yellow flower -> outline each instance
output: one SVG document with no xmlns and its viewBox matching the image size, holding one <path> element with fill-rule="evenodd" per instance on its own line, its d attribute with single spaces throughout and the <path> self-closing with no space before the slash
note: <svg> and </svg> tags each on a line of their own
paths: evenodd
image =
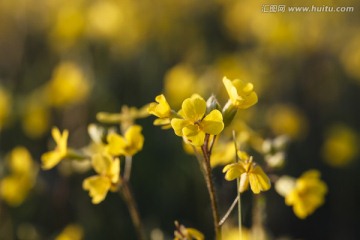
<svg viewBox="0 0 360 240">
<path fill-rule="evenodd" d="M 200 146 L 204 144 L 205 134 L 217 135 L 223 130 L 224 126 L 222 115 L 220 111 L 216 110 L 212 110 L 209 114 L 205 115 L 206 113 L 206 104 L 205 100 L 198 95 L 193 95 L 192 97 L 184 100 L 182 104 L 182 108 L 179 113 L 184 119 L 174 118 L 171 121 L 171 125 L 174 130 L 176 135 L 184 137 L 185 140 L 195 146 Z"/>
<path fill-rule="evenodd" d="M 196 74 L 192 68 L 185 64 L 178 64 L 169 70 L 166 74 L 164 78 L 164 90 L 165 94 L 168 98 L 168 102 L 176 109 L 177 109 L 181 106 L 183 99 L 188 98 L 195 92 L 197 92 L 201 94 L 204 93 L 204 85 L 199 84 L 197 80 L 198 78 Z"/>
<path fill-rule="evenodd" d="M 160 126 L 164 129 L 170 128 L 171 127 L 170 122 L 171 124 L 171 109 L 164 95 L 162 94 L 158 95 L 155 99 L 156 103 L 154 102 L 149 105 L 148 109 L 147 109 L 149 113 L 158 117 L 159 118 L 154 121 L 154 125 Z"/>
<path fill-rule="evenodd" d="M 294 106 L 290 105 L 286 105 L 278 104 L 280 105 L 275 105 L 270 108 L 267 114 L 266 119 L 271 129 L 275 135 L 286 135 L 290 137 L 290 138 L 294 138 L 298 139 L 306 136 L 308 129 L 308 123 L 306 118 L 304 114 L 298 109 Z"/>
<path fill-rule="evenodd" d="M 60 161 L 66 157 L 67 153 L 67 142 L 69 133 L 68 130 L 64 130 L 62 134 L 61 134 L 59 129 L 57 128 L 53 128 L 52 131 L 52 135 L 57 145 L 55 149 L 51 151 L 45 153 L 41 156 L 42 164 L 42 168 L 46 170 L 48 170 L 52 168 L 57 165 Z"/>
<path fill-rule="evenodd" d="M 230 164 L 224 167 L 223 172 L 226 172 L 225 177 L 226 180 L 230 181 L 240 177 L 240 182 L 238 191 L 243 192 L 248 189 L 249 182 L 252 191 L 256 194 L 260 193 L 262 191 L 266 191 L 270 189 L 271 185 L 270 180 L 264 172 L 261 167 L 252 161 L 252 157 L 248 160 L 244 161 L 242 160 L 236 163 Z"/>
<path fill-rule="evenodd" d="M 2 199 L 12 206 L 17 206 L 21 204 L 25 199 L 35 184 L 38 169 L 31 156 L 27 149 L 23 147 L 15 147 L 9 155 L 9 169 L 10 175 L 7 176 L 0 181 L 0 195 Z"/>
<path fill-rule="evenodd" d="M 235 157 L 234 143 L 232 142 L 225 142 L 219 141 L 217 142 L 216 142 L 212 151 L 210 162 L 212 167 L 215 167 L 219 165 L 224 165 L 230 163 Z"/>
<path fill-rule="evenodd" d="M 127 105 L 123 105 L 120 113 L 113 113 L 99 112 L 96 116 L 97 120 L 100 122 L 111 124 L 121 124 L 121 130 L 125 131 L 127 129 L 132 125 L 134 125 L 135 120 L 138 119 L 148 117 L 149 115 L 148 110 L 147 112 L 148 105 L 143 106 L 139 109 L 135 107 L 128 107 Z"/>
<path fill-rule="evenodd" d="M 246 109 L 252 106 L 257 103 L 258 99 L 256 92 L 254 91 L 254 87 L 252 83 L 245 83 L 237 79 L 232 81 L 225 77 L 223 79 L 223 83 L 230 98 L 231 103 L 237 108 L 242 109 Z"/>
<path fill-rule="evenodd" d="M 55 240 L 79 240 L 83 239 L 84 235 L 84 233 L 82 227 L 78 225 L 74 224 L 69 224 L 71 225 L 67 225 L 63 231 L 57 236 L 56 236 Z"/>
<path fill-rule="evenodd" d="M 78 64 L 69 61 L 60 63 L 54 70 L 52 78 L 48 83 L 45 89 L 47 94 L 48 99 L 51 105 L 58 107 L 64 107 L 70 104 L 78 103 L 86 99 L 89 93 L 90 89 L 90 84 L 83 71 Z"/>
<path fill-rule="evenodd" d="M 285 197 L 285 203 L 289 206 L 293 206 L 293 210 L 296 216 L 302 219 L 304 219 L 309 215 L 313 213 L 316 209 L 324 203 L 324 197 L 327 192 L 327 186 L 324 182 L 320 180 L 320 172 L 316 170 L 310 170 L 304 173 L 303 173 L 301 177 L 297 179 L 292 190 L 288 191 Z"/>
<path fill-rule="evenodd" d="M 205 238 L 203 234 L 199 231 L 197 229 L 191 228 L 187 228 L 183 225 L 180 225 L 176 220 L 175 222 L 176 229 L 174 232 L 174 240 L 204 240 Z"/>
<path fill-rule="evenodd" d="M 83 189 L 89 191 L 89 194 L 92 199 L 92 204 L 98 204 L 104 200 L 109 190 L 116 187 L 120 180 L 119 178 L 120 170 L 120 162 L 119 158 L 113 159 L 110 155 L 104 154 L 95 154 L 92 158 L 92 165 L 94 169 L 98 175 L 96 175 L 86 178 L 83 182 Z"/>
<path fill-rule="evenodd" d="M 340 167 L 345 166 L 352 162 L 358 156 L 359 152 L 358 148 L 359 144 L 359 140 L 356 132 L 352 129 L 345 125 L 335 125 L 327 130 L 327 135 L 326 139 L 322 148 L 322 154 L 325 161 L 330 165 L 334 167 Z"/>
<path fill-rule="evenodd" d="M 142 129 L 142 127 L 138 125 L 134 125 L 130 127 L 129 127 L 124 136 L 124 137 L 121 136 L 116 133 L 112 133 L 108 134 L 107 139 L 108 143 L 107 148 L 107 152 L 113 156 L 118 156 L 122 155 L 127 156 L 132 156 L 142 149 L 144 141 L 144 137 L 141 133 Z"/>
<path fill-rule="evenodd" d="M 35 101 L 31 99 L 28 99 L 30 100 L 26 102 L 26 106 L 24 110 L 24 114 L 22 118 L 22 127 L 27 136 L 31 138 L 38 138 L 42 136 L 47 132 L 49 128 L 50 116 L 50 111 L 46 105 L 45 107 L 44 103 L 39 102 L 41 101 Z"/>
</svg>

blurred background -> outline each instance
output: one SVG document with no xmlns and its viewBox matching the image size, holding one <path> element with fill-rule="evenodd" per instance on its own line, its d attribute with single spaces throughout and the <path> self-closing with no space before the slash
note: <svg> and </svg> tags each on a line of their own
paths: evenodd
<svg viewBox="0 0 360 240">
<path fill-rule="evenodd" d="M 96 113 L 101 112 L 119 113 L 123 105 L 139 107 L 153 101 L 156 95 L 164 93 L 173 109 L 180 109 L 182 100 L 196 92 L 206 98 L 215 93 L 222 105 L 227 98 L 222 82 L 222 76 L 252 82 L 259 97 L 259 103 L 250 109 L 239 112 L 238 117 L 264 138 L 271 138 L 284 134 L 289 135 L 291 140 L 286 151 L 286 165 L 278 173 L 298 177 L 305 171 L 314 168 L 320 170 L 328 188 L 325 204 L 304 220 L 298 219 L 280 196 L 273 189 L 263 194 L 266 200 L 264 224 L 270 239 L 359 239 L 360 193 L 359 135 L 360 129 L 360 4 L 358 0 L 322 1 L 274 1 L 270 3 L 297 6 L 325 5 L 334 6 L 354 6 L 354 12 L 342 13 L 262 13 L 261 8 L 267 1 L 233 0 L 185 0 L 139 1 L 121 0 L 49 0 L 40 2 L 32 0 L 0 1 L 0 185 L 7 181 L 14 185 L 14 192 L 0 199 L 0 239 L 54 239 L 66 228 L 84 239 L 136 239 L 126 206 L 118 194 L 109 193 L 105 201 L 98 205 L 92 205 L 88 193 L 82 189 L 82 180 L 92 173 L 75 171 L 64 163 L 49 172 L 40 170 L 40 155 L 53 146 L 50 130 L 53 125 L 70 131 L 69 145 L 77 149 L 88 144 L 87 124 L 96 123 Z M 147 233 L 153 239 L 172 239 L 175 220 L 201 231 L 210 239 L 213 233 L 209 200 L 204 181 L 195 158 L 185 153 L 180 139 L 170 130 L 165 131 L 152 125 L 154 117 L 137 120 L 142 127 L 145 140 L 144 149 L 134 157 L 131 183 Z M 235 197 L 235 183 L 225 182 L 220 167 L 214 167 L 214 173 L 222 215 Z M 22 180 L 7 162 L 14 155 L 27 160 L 32 173 Z M 243 198 L 244 226 L 251 228 L 251 194 L 247 192 Z M 229 221 L 236 223 L 236 212 Z"/>
</svg>

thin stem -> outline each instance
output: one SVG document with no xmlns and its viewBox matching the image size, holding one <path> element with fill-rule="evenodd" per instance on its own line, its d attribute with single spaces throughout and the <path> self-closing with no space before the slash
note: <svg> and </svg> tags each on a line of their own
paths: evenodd
<svg viewBox="0 0 360 240">
<path fill-rule="evenodd" d="M 210 157 L 209 152 L 207 147 L 210 134 L 209 136 L 207 133 L 203 146 L 201 148 L 203 155 L 204 165 L 205 169 L 205 179 L 210 198 L 211 205 L 214 224 L 216 239 L 219 240 L 221 239 L 221 226 L 218 224 L 219 222 L 218 206 L 215 191 L 215 185 L 214 187 L 212 176 L 210 162 Z"/>
<path fill-rule="evenodd" d="M 219 224 L 220 226 L 223 225 L 228 218 L 231 213 L 234 209 L 238 202 L 239 198 L 239 196 L 237 196 L 234 200 L 232 204 L 231 205 L 228 210 L 220 221 Z"/>
<path fill-rule="evenodd" d="M 239 190 L 240 184 L 240 178 L 237 178 L 237 190 L 238 196 L 237 194 L 238 202 L 238 224 L 239 236 L 239 240 L 243 239 L 242 238 L 242 218 L 241 201 L 241 194 Z"/>
<path fill-rule="evenodd" d="M 138 209 L 135 201 L 130 188 L 127 181 L 124 180 L 122 184 L 121 191 L 124 200 L 128 208 L 130 215 L 132 221 L 138 238 L 140 240 L 145 240 L 146 238 Z"/>
<path fill-rule="evenodd" d="M 241 202 L 240 184 L 240 177 L 238 177 L 237 180 L 237 190 L 238 208 L 238 224 L 239 236 L 239 240 L 243 239 L 242 238 L 242 219 Z M 236 135 L 234 129 L 232 132 L 234 144 L 236 160 L 236 162 L 239 162 L 239 157 L 237 154 L 238 146 L 237 148 Z"/>
<path fill-rule="evenodd" d="M 126 182 L 130 182 L 129 181 L 131 175 L 132 163 L 132 156 L 126 156 L 125 158 L 125 162 L 124 177 L 123 177 Z"/>
</svg>

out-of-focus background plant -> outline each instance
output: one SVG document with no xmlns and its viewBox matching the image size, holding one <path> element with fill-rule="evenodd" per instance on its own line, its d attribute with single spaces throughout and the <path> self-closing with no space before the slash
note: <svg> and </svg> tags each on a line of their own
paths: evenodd
<svg viewBox="0 0 360 240">
<path fill-rule="evenodd" d="M 120 112 L 123 105 L 142 107 L 160 93 L 164 93 L 170 105 L 176 109 L 180 109 L 182 101 L 196 92 L 207 98 L 213 93 L 223 102 L 228 98 L 222 83 L 223 76 L 251 81 L 255 86 L 260 101 L 249 110 L 239 112 L 236 117 L 244 123 L 237 125 L 240 131 L 249 126 L 261 136 L 270 139 L 285 134 L 291 139 L 283 156 L 286 160 L 281 173 L 297 177 L 312 167 L 320 170 L 328 188 L 325 204 L 305 220 L 298 219 L 275 191 L 266 192 L 265 225 L 269 238 L 287 237 L 291 239 L 358 239 L 360 235 L 358 227 L 360 192 L 359 164 L 360 102 L 360 1 L 310 1 L 309 5 L 321 4 L 354 6 L 354 13 L 262 13 L 261 8 L 266 1 L 235 0 L 197 1 L 101 0 L 48 1 L 20 0 L 16 1 L 0 1 L 0 239 L 47 239 L 51 238 L 68 239 L 136 239 L 126 207 L 118 195 L 109 195 L 101 205 L 92 205 L 87 193 L 80 188 L 90 166 L 63 162 L 58 168 L 47 172 L 39 171 L 41 154 L 52 148 L 51 126 L 70 130 L 69 145 L 79 148 L 89 143 L 87 125 L 96 121 L 97 112 Z M 210 208 L 205 186 L 194 157 L 184 152 L 180 138 L 174 137 L 172 130 L 164 131 L 152 126 L 153 119 L 138 119 L 138 124 L 142 125 L 145 138 L 143 150 L 134 158 L 131 182 L 147 232 L 154 239 L 168 239 L 173 237 L 174 220 L 196 228 L 207 236 L 212 232 Z M 214 172 L 223 213 L 234 199 L 234 185 L 224 180 L 220 168 L 215 167 Z M 244 193 L 243 210 L 244 226 L 251 227 L 251 194 Z M 300 5 L 308 3 L 285 0 L 270 4 Z M 251 140 L 256 145 L 256 133 Z"/>
</svg>

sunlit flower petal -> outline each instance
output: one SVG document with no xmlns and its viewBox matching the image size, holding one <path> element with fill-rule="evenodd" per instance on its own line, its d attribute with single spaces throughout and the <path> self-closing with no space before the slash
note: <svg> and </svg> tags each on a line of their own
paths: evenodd
<svg viewBox="0 0 360 240">
<path fill-rule="evenodd" d="M 249 83 L 245 83 L 237 79 L 232 81 L 224 77 L 223 80 L 224 85 L 228 93 L 230 100 L 234 106 L 240 109 L 246 109 L 252 106 L 257 103 L 258 99 L 257 94 L 255 93 L 253 84 Z"/>
<path fill-rule="evenodd" d="M 108 191 L 109 191 L 111 186 L 111 182 L 109 178 L 105 176 L 100 176 L 96 175 L 91 177 L 86 178 L 83 182 L 83 189 L 89 191 L 89 194 L 92 199 L 92 204 L 97 204 L 101 202 L 105 199 L 106 196 Z"/>
<path fill-rule="evenodd" d="M 67 130 L 64 130 L 62 134 L 60 132 L 58 128 L 53 128 L 52 131 L 52 135 L 57 145 L 55 149 L 52 151 L 47 152 L 43 154 L 41 158 L 42 162 L 42 168 L 46 170 L 50 169 L 57 165 L 60 161 L 66 157 L 67 153 L 67 141 L 69 133 Z"/>
<path fill-rule="evenodd" d="M 204 132 L 209 134 L 216 135 L 217 135 L 223 130 L 224 126 L 223 120 L 221 112 L 217 110 L 213 110 L 202 120 L 201 125 L 203 129 Z"/>
</svg>

